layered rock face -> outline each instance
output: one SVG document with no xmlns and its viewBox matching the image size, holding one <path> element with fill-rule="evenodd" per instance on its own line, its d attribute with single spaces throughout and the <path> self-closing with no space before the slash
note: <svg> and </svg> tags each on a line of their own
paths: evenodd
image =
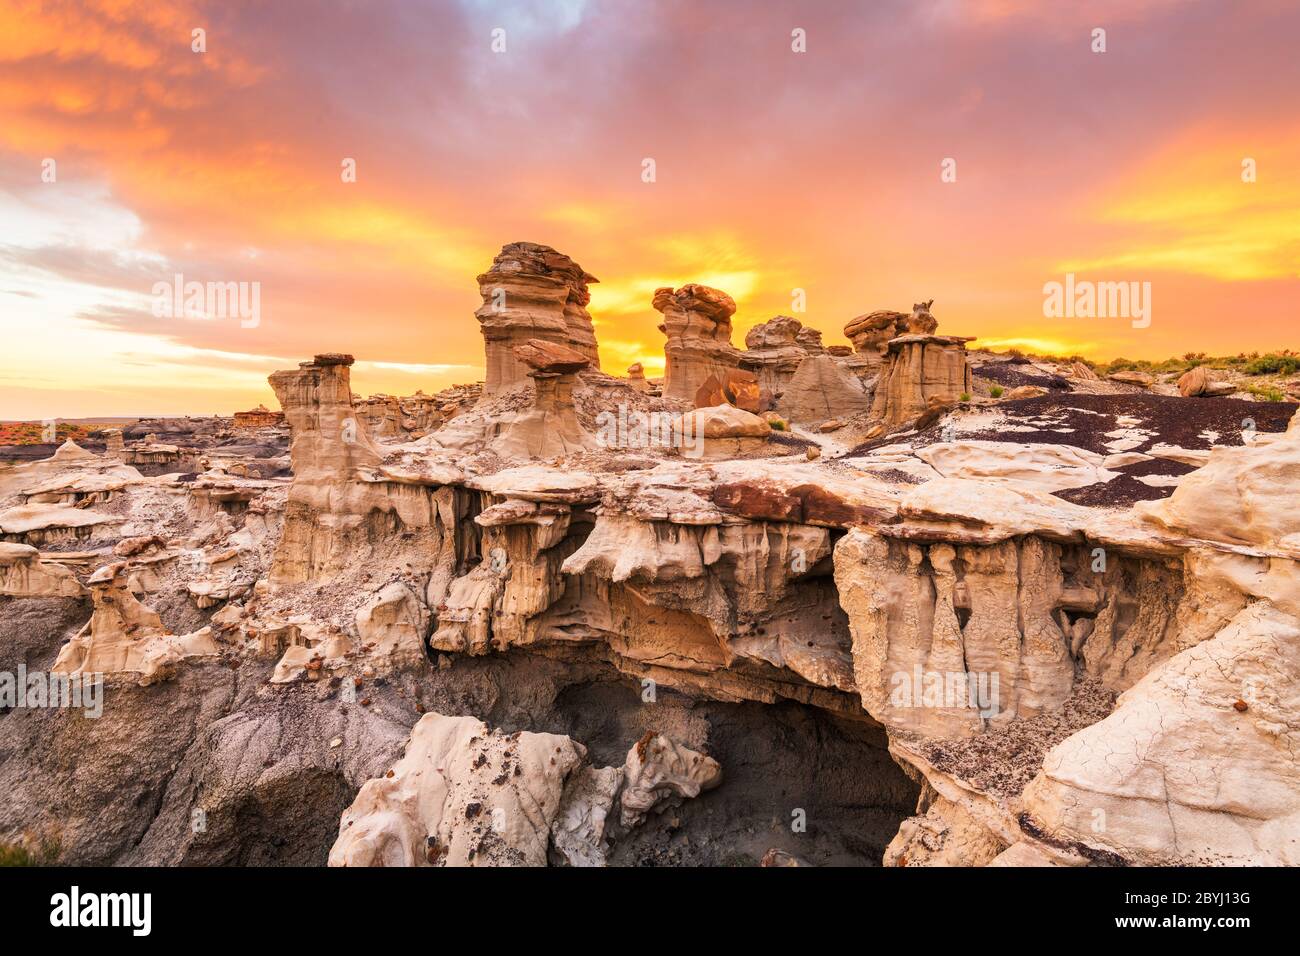
<svg viewBox="0 0 1300 956">
<path fill-rule="evenodd" d="M 906 333 L 908 314 L 885 310 L 871 313 L 856 317 L 846 324 L 843 330 L 845 337 L 852 342 L 861 374 L 868 376 L 876 374 L 884 364 L 888 351 L 887 346 L 890 340 Z"/>
<path fill-rule="evenodd" d="M 356 482 L 357 468 L 378 465 L 381 456 L 353 411 L 350 381 L 351 355 L 323 354 L 293 370 L 273 373 L 269 380 L 292 431 L 291 455 L 295 478 L 286 507 L 285 529 L 272 578 L 288 581 L 307 580 L 344 559 L 345 539 L 370 510 L 362 500 L 365 491 Z"/>
<path fill-rule="evenodd" d="M 279 426 L 284 421 L 284 414 L 280 412 L 272 412 L 263 405 L 259 405 L 256 409 L 243 412 L 236 412 L 233 417 L 233 424 L 236 429 L 253 429 Z"/>
<path fill-rule="evenodd" d="M 0 543 L 0 595 L 12 597 L 79 597 L 84 593 L 84 589 L 72 571 L 63 565 L 42 560 L 38 549 L 30 545 L 11 543 Z"/>
<path fill-rule="evenodd" d="M 788 316 L 777 316 L 752 328 L 746 335 L 746 350 L 740 355 L 740 367 L 756 373 L 761 388 L 776 400 L 780 399 L 789 381 L 808 354 L 808 349 L 797 340 L 804 328 L 798 320 Z"/>
<path fill-rule="evenodd" d="M 946 336 L 910 333 L 890 340 L 887 345 L 887 358 L 874 394 L 870 412 L 872 418 L 881 422 L 887 431 L 914 420 L 932 408 L 956 402 L 962 394 L 972 394 L 972 374 L 966 358 L 966 342 L 971 341 L 969 337 Z"/>
<path fill-rule="evenodd" d="M 867 411 L 871 405 L 871 397 L 860 380 L 832 355 L 823 353 L 807 354 L 785 386 L 783 396 L 776 406 L 777 410 L 796 423 L 814 424 L 841 417 L 849 417 Z"/>
<path fill-rule="evenodd" d="M 491 447 L 506 456 L 528 458 L 553 458 L 576 454 L 596 446 L 595 440 L 578 421 L 573 394 L 577 373 L 590 365 L 587 356 L 570 347 L 532 338 L 514 349 L 515 358 L 526 367 L 534 385 L 534 399 L 532 408 L 505 425 Z"/>
<path fill-rule="evenodd" d="M 400 441 L 420 438 L 474 405 L 482 395 L 481 384 L 452 386 L 433 395 L 427 395 L 421 390 L 410 396 L 373 395 L 366 399 L 352 398 L 358 421 L 362 421 L 372 438 Z"/>
<path fill-rule="evenodd" d="M 380 452 L 354 413 L 350 383 L 351 355 L 321 355 L 293 371 L 276 372 L 269 378 L 293 432 L 291 455 L 294 477 L 284 509 L 284 527 L 270 572 L 271 583 L 288 584 L 330 579 L 346 571 L 354 571 L 361 556 L 408 550 L 393 548 L 394 535 L 409 534 L 408 542 L 424 541 L 413 558 L 390 557 L 425 571 L 449 560 L 447 526 L 461 519 L 464 507 L 449 489 L 442 493 L 382 466 Z"/>
<path fill-rule="evenodd" d="M 928 302 L 892 319 L 879 393 L 911 431 L 875 443 L 852 402 L 828 370 L 846 359 L 796 323 L 774 320 L 752 337 L 753 352 L 802 353 L 780 396 L 850 420 L 813 431 L 738 407 L 782 361 L 711 370 L 694 394 L 723 401 L 694 410 L 592 369 L 589 354 L 563 341 L 518 335 L 509 350 L 524 383 L 473 403 L 458 389 L 427 436 L 357 413 L 347 355 L 326 355 L 271 377 L 293 435 L 290 468 L 256 478 L 224 426 L 185 450 L 202 471 L 151 477 L 69 445 L 47 460 L 0 470 L 0 615 L 0 641 L 16 658 L 67 674 L 105 673 L 115 696 L 100 725 L 50 712 L 0 717 L 0 839 L 57 832 L 67 861 L 464 865 L 769 862 L 937 865 L 1294 863 L 1300 830 L 1294 728 L 1298 725 L 1300 425 L 1278 404 L 1118 391 L 1076 393 L 1064 379 L 1036 398 L 942 406 L 964 382 L 964 340 L 936 335 Z M 819 807 L 814 835 L 770 824 L 804 807 Z M 700 323 L 708 295 L 688 290 L 679 318 Z M 697 337 L 695 357 L 722 354 L 723 339 Z M 190 827 L 194 810 L 210 813 L 210 837 Z M 1163 500 L 1132 508 L 1134 488 Z M 666 319 L 684 290 L 667 290 Z"/>
<path fill-rule="evenodd" d="M 663 392 L 665 397 L 690 402 L 711 374 L 721 379 L 730 370 L 739 367 L 740 353 L 731 343 L 731 318 L 736 310 L 735 302 L 727 294 L 709 287 L 692 283 L 675 290 L 670 287 L 656 289 L 652 306 L 664 316 L 660 329 L 667 337 L 665 348 L 666 368 Z"/>
<path fill-rule="evenodd" d="M 568 257 L 547 246 L 518 241 L 504 246 L 489 270 L 478 277 L 483 304 L 476 312 L 486 345 L 486 375 L 483 394 L 488 396 L 527 383 L 527 368 L 516 355 L 513 349 L 530 339 L 539 339 L 567 346 L 583 354 L 593 368 L 599 365 L 597 345 L 592 323 L 586 307 L 590 300 L 588 285 L 598 281 Z"/>
</svg>

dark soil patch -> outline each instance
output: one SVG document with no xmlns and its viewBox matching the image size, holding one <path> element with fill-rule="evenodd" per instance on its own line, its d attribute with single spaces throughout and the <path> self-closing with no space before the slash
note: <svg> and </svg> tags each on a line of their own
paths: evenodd
<svg viewBox="0 0 1300 956">
<path fill-rule="evenodd" d="M 975 433 L 962 433 L 962 439 L 1009 442 L 1069 445 L 1104 455 L 1111 454 L 1105 443 L 1112 441 L 1105 433 L 1118 429 L 1117 418 L 1126 416 L 1141 420 L 1136 427 L 1152 433 L 1147 442 L 1129 451 L 1143 452 L 1159 442 L 1191 449 L 1208 449 L 1212 443 L 1200 435 L 1207 430 L 1219 433 L 1215 444 L 1240 447 L 1243 422 L 1252 421 L 1259 432 L 1284 432 L 1298 405 L 1291 403 L 1253 402 L 1231 398 L 1189 398 L 1148 394 L 1091 395 L 1074 392 L 1003 402 L 996 409 L 1004 415 L 1017 419 L 1050 418 L 1055 424 L 1028 431 L 993 429 Z M 918 447 L 942 441 L 942 424 L 923 430 L 912 443 Z"/>
<path fill-rule="evenodd" d="M 1043 757 L 1054 746 L 1080 730 L 1104 719 L 1112 711 L 1116 695 L 1094 678 L 1080 675 L 1076 679 L 1073 693 L 1059 710 L 1024 719 L 1015 720 L 1010 726 L 968 738 L 925 742 L 920 752 L 934 767 L 988 793 L 1005 798 L 1017 796 L 1041 768 Z"/>
<path fill-rule="evenodd" d="M 1153 486 L 1137 480 L 1139 476 L 1161 475 L 1180 476 L 1196 470 L 1193 466 L 1180 462 L 1162 458 L 1153 459 L 1117 469 L 1121 476 L 1108 482 L 1056 492 L 1056 496 L 1075 504 L 1093 507 L 1126 507 L 1138 501 L 1157 500 L 1167 497 L 1175 490 L 1176 486 Z"/>
<path fill-rule="evenodd" d="M 892 482 L 912 485 L 916 485 L 922 483 L 921 479 L 907 472 L 896 469 L 872 469 L 869 473 L 876 477 Z"/>
<path fill-rule="evenodd" d="M 1070 391 L 1069 381 L 1061 376 L 1021 370 L 1023 366 L 1017 367 L 1011 363 L 993 362 L 972 368 L 972 372 L 976 376 L 1009 388 L 1025 385 L 1034 385 L 1054 391 Z"/>
<path fill-rule="evenodd" d="M 1126 475 L 1122 475 L 1107 482 L 1054 492 L 1055 496 L 1077 505 L 1091 507 L 1127 507 L 1139 501 L 1158 500 L 1167 497 L 1175 490 L 1174 486 L 1164 487 L 1151 486 Z"/>
<path fill-rule="evenodd" d="M 814 442 L 789 433 L 777 430 L 773 430 L 770 435 L 770 441 L 777 444 L 793 448 L 804 449 L 817 445 Z"/>
</svg>

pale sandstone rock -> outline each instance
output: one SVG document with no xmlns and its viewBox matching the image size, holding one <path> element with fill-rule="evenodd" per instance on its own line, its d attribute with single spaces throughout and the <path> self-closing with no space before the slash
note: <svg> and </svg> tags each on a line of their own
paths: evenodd
<svg viewBox="0 0 1300 956">
<path fill-rule="evenodd" d="M 973 478 L 1007 480 L 1033 485 L 1046 492 L 1087 486 L 1115 479 L 1119 473 L 1106 469 L 1104 456 L 1067 445 L 1043 444 L 1026 444 L 973 440 L 937 443 L 917 449 L 915 455 L 946 478 Z"/>
<path fill-rule="evenodd" d="M 1076 361 L 1069 364 L 1066 370 L 1065 374 L 1069 377 L 1082 381 L 1097 381 L 1099 378 L 1093 369 L 1085 363 Z"/>
<path fill-rule="evenodd" d="M 61 565 L 42 561 L 39 551 L 34 547 L 22 544 L 0 542 L 0 595 L 12 597 L 81 597 L 86 593 L 72 571 Z"/>
<path fill-rule="evenodd" d="M 595 768 L 586 763 L 586 748 L 566 736 L 525 732 L 503 735 L 475 718 L 426 714 L 413 728 L 404 755 L 385 776 L 367 781 L 340 821 L 339 836 L 329 854 L 330 866 L 544 866 L 551 856 L 572 866 L 600 866 L 606 864 L 607 830 L 617 824 L 611 815 L 616 803 L 620 809 L 618 824 L 625 829 L 639 824 L 650 811 L 661 810 L 719 784 L 722 772 L 715 761 L 650 732 L 630 750 L 625 767 Z"/>
<path fill-rule="evenodd" d="M 1163 442 L 1157 442 L 1148 448 L 1146 454 L 1153 458 L 1162 458 L 1190 465 L 1195 468 L 1201 468 L 1210 461 L 1211 449 L 1188 449 Z"/>
<path fill-rule="evenodd" d="M 970 338 L 924 334 L 908 334 L 889 341 L 886 364 L 874 394 L 870 412 L 872 419 L 880 423 L 888 430 L 918 418 L 936 406 L 956 402 L 962 394 L 972 394 L 972 374 L 966 358 L 966 343 Z"/>
<path fill-rule="evenodd" d="M 1300 557 L 1300 510 L 1279 503 L 1295 500 L 1300 491 L 1300 416 L 1294 416 L 1286 433 L 1279 439 L 1261 447 L 1217 447 L 1210 452 L 1208 464 L 1185 476 L 1170 498 L 1137 505 L 1136 512 L 1156 524 L 1195 538 L 1258 546 Z"/>
<path fill-rule="evenodd" d="M 589 366 L 585 355 L 567 346 L 534 339 L 515 347 L 514 353 L 534 383 L 533 408 L 493 427 L 499 430 L 489 445 L 496 453 L 508 458 L 555 458 L 575 454 L 597 447 L 597 441 L 579 423 L 574 404 L 573 393 L 577 372 Z"/>
<path fill-rule="evenodd" d="M 111 456 L 101 457 L 77 445 L 69 438 L 49 458 L 20 464 L 0 470 L 0 500 L 17 493 L 38 494 L 69 488 L 69 494 L 75 493 L 78 488 L 98 484 L 97 490 L 120 490 L 142 479 L 138 470 Z"/>
<path fill-rule="evenodd" d="M 1177 383 L 1179 391 L 1184 397 L 1193 397 L 1205 394 L 1213 381 L 1208 368 L 1204 366 L 1196 366 L 1181 375 Z"/>
<path fill-rule="evenodd" d="M 6 540 L 34 545 L 63 543 L 86 539 L 95 535 L 102 525 L 121 524 L 122 518 L 61 505 L 31 504 L 9 509 L 0 513 L 0 533 Z"/>
<path fill-rule="evenodd" d="M 1300 765 L 1292 758 L 1300 736 L 1296 728 L 1300 704 L 1300 621 L 1262 603 L 1244 609 L 1219 634 L 1165 662 L 1121 696 L 1113 715 L 1071 737 L 1047 754 L 1043 770 L 1025 790 L 1024 806 L 1037 824 L 1058 839 L 1100 847 L 1138 865 L 1296 865 L 1300 830 Z"/>
<path fill-rule="evenodd" d="M 1018 842 L 1010 846 L 986 864 L 991 867 L 1045 867 L 1062 865 L 1038 845 L 1025 842 Z"/>
<path fill-rule="evenodd" d="M 884 853 L 883 866 L 989 866 L 1006 846 L 961 804 L 936 794 L 926 813 L 906 819 Z"/>
<path fill-rule="evenodd" d="M 188 657 L 214 655 L 218 648 L 208 628 L 189 634 L 177 636 L 168 634 L 156 612 L 137 600 L 127 586 L 127 563 L 121 562 L 104 566 L 87 580 L 93 603 L 92 617 L 85 627 L 61 649 L 51 672 L 65 674 L 90 674 L 132 672 L 142 674 L 142 683 L 150 683 L 168 677 L 177 663 Z"/>
<path fill-rule="evenodd" d="M 1021 385 L 1007 391 L 1001 396 L 1001 400 L 1010 401 L 1040 397 L 1049 393 L 1049 390 L 1043 387 L 1034 385 Z"/>
<path fill-rule="evenodd" d="M 1059 707 L 1072 693 L 1078 661 L 1112 686 L 1121 687 L 1137 678 L 1124 662 L 1138 669 L 1172 655 L 1182 622 L 1168 602 L 1181 591 L 1178 575 L 1145 564 L 1123 564 L 1117 555 L 1114 576 L 1092 571 L 1086 550 L 1029 537 L 977 545 L 910 543 L 858 528 L 842 538 L 835 550 L 835 577 L 852 633 L 855 682 L 867 712 L 890 728 L 940 737 L 969 735 Z M 1136 605 L 1129 580 L 1137 577 L 1150 613 L 1133 620 L 1128 616 Z"/>
<path fill-rule="evenodd" d="M 338 837 L 329 854 L 330 866 L 545 866 L 552 827 L 559 815 L 566 781 L 585 761 L 586 749 L 565 736 L 529 733 L 499 734 L 474 717 L 453 717 L 426 713 L 413 728 L 405 753 L 387 776 L 367 781 L 341 819 Z"/>
<path fill-rule="evenodd" d="M 1109 380 L 1125 384 L 1148 388 L 1154 384 L 1154 378 L 1147 373 L 1135 370 L 1126 370 L 1112 373 L 1107 376 Z"/>
<path fill-rule="evenodd" d="M 758 415 L 728 404 L 697 409 L 683 416 L 680 427 L 685 434 L 702 435 L 707 439 L 728 438 L 766 438 L 772 431 L 771 425 Z"/>
<path fill-rule="evenodd" d="M 478 277 L 483 304 L 476 312 L 485 339 L 487 372 L 483 392 L 485 398 L 526 382 L 526 368 L 513 349 L 530 339 L 540 339 L 568 346 L 584 355 L 592 367 L 600 365 L 596 341 L 587 305 L 590 299 L 588 285 L 598 281 L 568 257 L 547 246 L 526 242 L 518 242 L 505 245 L 488 271 Z"/>
<path fill-rule="evenodd" d="M 843 333 L 852 343 L 857 353 L 865 363 L 864 373 L 871 374 L 878 371 L 883 364 L 888 350 L 887 342 L 907 332 L 908 314 L 891 311 L 878 311 L 857 317 L 845 325 Z"/>
<path fill-rule="evenodd" d="M 270 378 L 292 431 L 291 459 L 294 473 L 284 510 L 284 525 L 269 575 L 272 585 L 332 579 L 354 571 L 400 528 L 407 546 L 399 555 L 384 547 L 389 566 L 410 566 L 415 570 L 445 569 L 456 560 L 450 530 L 469 507 L 464 498 L 440 482 L 443 475 L 408 474 L 381 466 L 382 453 L 356 417 L 352 403 L 349 370 L 351 356 L 326 355 L 293 370 L 274 373 Z"/>
<path fill-rule="evenodd" d="M 649 384 L 645 376 L 643 366 L 639 363 L 635 363 L 628 368 L 628 379 L 631 386 L 638 391 L 645 393 L 650 391 Z"/>
<path fill-rule="evenodd" d="M 387 585 L 355 613 L 355 625 L 359 641 L 363 646 L 372 644 L 371 657 L 401 658 L 408 662 L 417 662 L 423 657 L 423 644 L 429 623 L 429 610 L 404 582 L 397 581 Z"/>
<path fill-rule="evenodd" d="M 722 375 L 739 365 L 740 353 L 731 343 L 731 318 L 736 309 L 735 302 L 722 291 L 692 283 L 675 290 L 670 287 L 656 289 L 652 306 L 664 316 L 660 329 L 666 336 L 665 352 L 666 366 L 663 393 L 666 398 L 691 402 L 700 387 L 710 375 Z"/>
<path fill-rule="evenodd" d="M 792 421 L 798 423 L 814 424 L 837 418 L 850 417 L 866 411 L 870 408 L 871 398 L 859 379 L 841 365 L 834 357 L 824 353 L 807 356 L 786 384 L 778 409 Z"/>
<path fill-rule="evenodd" d="M 808 356 L 810 341 L 806 335 L 802 342 L 799 337 L 805 330 L 800 321 L 788 316 L 777 316 L 750 329 L 745 340 L 746 349 L 740 356 L 740 366 L 756 374 L 761 390 L 775 400 L 779 400 L 802 361 Z"/>
<path fill-rule="evenodd" d="M 552 846 L 568 865 L 578 867 L 605 866 L 607 849 L 606 829 L 616 821 L 610 816 L 622 785 L 625 771 L 620 767 L 597 768 L 584 766 L 569 776 L 558 813 L 551 825 Z"/>
<path fill-rule="evenodd" d="M 668 807 L 680 804 L 682 799 L 696 797 L 702 791 L 718 786 L 722 780 L 721 768 L 715 760 L 676 743 L 664 735 L 648 732 L 629 752 L 623 769 L 625 782 L 620 799 L 620 821 L 624 827 L 637 826 L 651 812 L 661 812 Z"/>
</svg>

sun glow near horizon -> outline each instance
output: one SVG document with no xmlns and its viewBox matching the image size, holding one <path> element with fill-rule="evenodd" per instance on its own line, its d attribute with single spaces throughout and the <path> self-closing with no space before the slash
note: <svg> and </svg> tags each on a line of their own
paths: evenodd
<svg viewBox="0 0 1300 956">
<path fill-rule="evenodd" d="M 927 13 L 815 3 L 800 9 L 809 49 L 794 54 L 784 13 L 720 0 L 703 19 L 673 5 L 535 4 L 526 9 L 461 2 L 413 12 L 382 0 L 366 7 L 277 5 L 277 19 L 203 2 L 58 6 L 0 0 L 0 316 L 9 346 L 0 355 L 0 418 L 229 412 L 273 400 L 265 375 L 324 350 L 354 353 L 359 392 L 429 393 L 483 374 L 476 277 L 505 243 L 527 239 L 555 247 L 598 276 L 590 306 L 605 371 L 618 375 L 638 361 L 654 377 L 665 364 L 653 289 L 692 281 L 720 288 L 738 302 L 732 343 L 775 314 L 791 314 L 837 345 L 851 317 L 933 298 L 941 332 L 977 337 L 972 346 L 1101 359 L 1269 351 L 1293 346 L 1300 291 L 1300 127 L 1289 114 L 1300 80 L 1286 37 L 1300 25 L 1300 13 L 1258 4 L 1253 43 L 1224 44 L 1220 10 L 1172 30 L 1171 4 L 1113 5 L 1111 52 L 1089 53 L 1090 15 L 1001 2 Z M 1144 329 L 1116 320 L 1046 318 L 1042 288 L 1069 271 L 1097 280 L 1150 281 L 1154 321 Z M 259 282 L 263 306 L 260 324 L 156 318 L 148 308 L 152 283 L 176 274 L 203 281 Z M 888 39 L 902 27 L 935 52 L 924 82 L 906 82 L 916 47 Z M 1220 70 L 1192 67 L 1186 51 L 1219 42 Z M 509 54 L 493 54 L 488 41 L 498 18 L 512 37 Z M 191 50 L 193 25 L 206 24 L 207 51 Z M 954 159 L 955 180 L 940 177 L 946 159 Z"/>
</svg>

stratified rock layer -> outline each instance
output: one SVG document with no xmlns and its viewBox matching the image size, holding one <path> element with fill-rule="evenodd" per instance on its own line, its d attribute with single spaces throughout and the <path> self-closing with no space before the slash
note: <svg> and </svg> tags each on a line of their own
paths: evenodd
<svg viewBox="0 0 1300 956">
<path fill-rule="evenodd" d="M 599 366 L 597 343 L 587 305 L 590 300 L 588 285 L 598 281 L 567 256 L 547 246 L 520 241 L 504 246 L 488 271 L 477 277 L 484 304 L 474 313 L 480 322 L 486 349 L 485 397 L 527 382 L 527 367 L 515 354 L 514 348 L 533 338 L 565 345 L 584 355 L 592 367 Z"/>
<path fill-rule="evenodd" d="M 688 284 L 677 290 L 667 287 L 656 290 L 652 306 L 664 316 L 660 329 L 667 337 L 665 348 L 666 369 L 663 393 L 666 398 L 691 401 L 711 374 L 721 380 L 728 370 L 738 367 L 741 353 L 731 344 L 731 318 L 736 310 L 735 302 L 725 293 L 703 285 Z"/>
</svg>

